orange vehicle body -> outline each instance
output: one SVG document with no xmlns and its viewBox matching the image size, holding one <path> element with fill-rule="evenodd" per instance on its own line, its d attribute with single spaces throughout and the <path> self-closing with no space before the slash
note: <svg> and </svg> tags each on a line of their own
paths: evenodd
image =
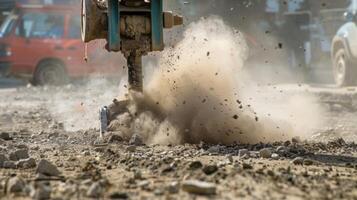
<svg viewBox="0 0 357 200">
<path fill-rule="evenodd" d="M 0 37 L 0 72 L 4 75 L 33 78 L 39 65 L 46 61 L 52 61 L 60 63 L 65 69 L 66 75 L 71 78 L 80 77 L 84 77 L 92 74 L 111 75 L 109 76 L 120 74 L 125 61 L 120 55 L 108 53 L 104 48 L 106 41 L 98 41 L 88 44 L 88 62 L 85 61 L 85 44 L 81 41 L 79 8 L 75 8 L 68 6 L 57 6 L 18 6 L 3 24 Z M 48 22 L 51 17 L 56 20 L 60 19 L 57 27 L 52 29 L 58 29 L 57 33 L 52 34 L 45 24 L 54 22 Z M 32 31 L 37 28 L 39 31 Z"/>
</svg>

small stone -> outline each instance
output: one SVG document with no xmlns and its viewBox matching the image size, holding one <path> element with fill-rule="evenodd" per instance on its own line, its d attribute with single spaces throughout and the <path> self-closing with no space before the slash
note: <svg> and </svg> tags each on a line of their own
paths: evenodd
<svg viewBox="0 0 357 200">
<path fill-rule="evenodd" d="M 284 153 L 288 151 L 287 147 L 283 146 L 278 146 L 276 150 L 278 153 Z"/>
<path fill-rule="evenodd" d="M 23 159 L 17 162 L 16 164 L 17 168 L 21 168 L 28 169 L 36 167 L 36 160 L 33 158 L 29 158 L 27 159 Z"/>
<path fill-rule="evenodd" d="M 279 154 L 273 153 L 271 156 L 272 159 L 274 160 L 278 160 L 280 158 Z"/>
<path fill-rule="evenodd" d="M 103 189 L 100 183 L 98 182 L 94 182 L 88 189 L 86 194 L 88 198 L 89 197 L 94 198 L 98 198 L 102 195 L 103 191 Z"/>
<path fill-rule="evenodd" d="M 128 146 L 126 149 L 126 151 L 131 152 L 135 152 L 136 150 L 136 146 L 132 145 Z"/>
<path fill-rule="evenodd" d="M 143 189 L 147 187 L 148 185 L 149 187 L 150 182 L 147 180 L 142 180 L 144 181 L 140 181 L 138 184 L 138 188 L 139 187 Z"/>
<path fill-rule="evenodd" d="M 303 164 L 309 166 L 314 164 L 314 161 L 310 159 L 304 159 Z"/>
<path fill-rule="evenodd" d="M 109 143 L 116 143 L 124 141 L 123 140 L 123 138 L 121 136 L 114 134 L 110 136 L 108 140 Z"/>
<path fill-rule="evenodd" d="M 52 190 L 49 182 L 43 182 L 45 183 L 37 182 L 35 186 L 35 189 L 31 192 L 30 196 L 34 199 L 42 200 L 51 199 L 51 194 Z"/>
<path fill-rule="evenodd" d="M 36 172 L 37 173 L 43 174 L 49 176 L 59 176 L 60 174 L 60 172 L 55 165 L 54 165 L 48 161 L 43 159 L 43 160 L 40 161 L 37 167 Z"/>
<path fill-rule="evenodd" d="M 129 197 L 127 193 L 121 192 L 115 192 L 109 195 L 110 199 L 128 199 Z"/>
<path fill-rule="evenodd" d="M 160 188 L 156 188 L 158 189 L 155 189 L 154 193 L 156 196 L 160 196 L 164 194 L 165 191 Z"/>
<path fill-rule="evenodd" d="M 18 150 L 14 152 L 10 153 L 9 158 L 10 160 L 14 161 L 18 161 L 22 159 L 26 159 L 29 158 L 28 150 L 26 149 L 21 149 L 19 150 Z"/>
<path fill-rule="evenodd" d="M 0 168 L 4 166 L 5 161 L 6 161 L 10 160 L 3 154 L 0 154 Z"/>
<path fill-rule="evenodd" d="M 2 139 L 6 141 L 11 140 L 13 139 L 11 138 L 9 133 L 5 132 L 1 132 L 0 135 L 0 139 Z"/>
<path fill-rule="evenodd" d="M 133 145 L 140 146 L 144 144 L 142 139 L 140 135 L 136 134 L 134 134 L 131 138 L 129 142 L 130 145 Z"/>
<path fill-rule="evenodd" d="M 253 169 L 253 166 L 247 163 L 243 163 L 242 165 L 243 169 Z"/>
<path fill-rule="evenodd" d="M 214 146 L 211 146 L 207 151 L 210 153 L 215 153 L 215 154 L 220 152 L 220 146 L 218 145 Z"/>
<path fill-rule="evenodd" d="M 21 178 L 17 177 L 13 177 L 9 179 L 6 185 L 7 185 L 6 192 L 9 193 L 18 193 L 22 192 L 25 187 L 25 183 Z"/>
<path fill-rule="evenodd" d="M 248 156 L 248 158 L 250 153 L 249 150 L 245 149 L 240 149 L 238 154 L 240 158 L 241 157 Z"/>
<path fill-rule="evenodd" d="M 203 167 L 203 164 L 199 161 L 194 161 L 189 164 L 189 169 L 191 170 L 195 170 Z"/>
<path fill-rule="evenodd" d="M 218 170 L 218 167 L 215 165 L 206 165 L 202 170 L 206 175 L 210 175 L 214 173 Z"/>
<path fill-rule="evenodd" d="M 178 193 L 179 191 L 179 184 L 176 180 L 175 182 L 171 182 L 168 187 L 167 189 L 169 193 L 174 194 Z"/>
<path fill-rule="evenodd" d="M 206 182 L 195 180 L 187 180 L 182 183 L 182 190 L 187 192 L 189 193 L 203 195 L 214 195 L 216 192 L 216 185 L 213 183 Z"/>
<path fill-rule="evenodd" d="M 16 169 L 16 163 L 12 161 L 5 161 L 3 165 L 3 168 L 10 169 Z"/>
<path fill-rule="evenodd" d="M 301 143 L 301 138 L 299 137 L 293 137 L 292 139 L 292 143 Z"/>
<path fill-rule="evenodd" d="M 134 179 L 142 179 L 142 175 L 141 171 L 137 170 L 135 170 L 134 173 Z"/>
<path fill-rule="evenodd" d="M 265 149 L 261 149 L 259 152 L 260 157 L 265 158 L 271 158 L 272 153 L 270 149 L 268 148 L 263 148 Z"/>
<path fill-rule="evenodd" d="M 298 157 L 294 158 L 291 162 L 296 165 L 303 165 L 303 163 L 304 159 L 301 157 Z"/>
</svg>

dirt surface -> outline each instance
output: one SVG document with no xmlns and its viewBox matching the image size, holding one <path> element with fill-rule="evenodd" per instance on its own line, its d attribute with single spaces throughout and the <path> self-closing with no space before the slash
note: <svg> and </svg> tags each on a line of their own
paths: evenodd
<svg viewBox="0 0 357 200">
<path fill-rule="evenodd" d="M 38 88 L 0 89 L 0 163 L 2 167 L 0 171 L 0 198 L 5 199 L 87 199 L 95 198 L 114 199 L 235 199 L 239 198 L 252 199 L 357 199 L 357 154 L 356 135 L 357 125 L 355 97 L 357 93 L 354 89 L 337 90 L 332 88 L 323 89 L 300 86 L 282 86 L 280 90 L 287 91 L 317 93 L 328 111 L 325 117 L 329 124 L 316 132 L 310 141 L 302 141 L 297 138 L 287 141 L 265 144 L 246 145 L 242 144 L 231 145 L 187 144 L 175 146 L 165 145 L 143 145 L 139 137 L 124 142 L 118 135 L 108 135 L 105 141 L 99 141 L 95 120 L 97 106 L 107 103 L 114 94 L 110 93 L 104 95 L 103 91 L 92 92 L 85 86 L 66 86 L 62 88 Z M 68 123 L 82 123 L 83 119 L 87 120 L 87 126 L 78 126 L 68 127 Z M 87 104 L 94 108 L 89 113 L 86 109 Z M 76 118 L 77 113 L 82 113 L 82 118 Z M 116 92 L 115 87 L 105 90 Z M 60 115 L 67 111 L 69 115 Z"/>
</svg>

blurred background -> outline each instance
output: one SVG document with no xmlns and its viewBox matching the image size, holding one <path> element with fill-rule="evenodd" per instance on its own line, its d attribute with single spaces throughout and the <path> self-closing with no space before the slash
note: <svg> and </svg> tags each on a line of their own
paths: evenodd
<svg viewBox="0 0 357 200">
<path fill-rule="evenodd" d="M 346 23 L 353 22 L 357 7 L 357 0 L 235 0 L 165 0 L 165 8 L 179 13 L 185 17 L 185 26 L 203 17 L 208 17 L 213 15 L 223 18 L 225 22 L 243 34 L 249 47 L 249 56 L 246 62 L 246 68 L 259 79 L 266 82 L 276 81 L 283 82 L 292 82 L 316 84 L 335 84 L 333 63 L 335 58 L 331 53 L 333 45 L 333 39 L 337 33 Z M 84 46 L 80 38 L 80 0 L 1 0 L 0 7 L 0 21 L 2 25 L 0 29 L 0 72 L 2 77 L 15 77 L 26 82 L 30 82 L 34 85 L 61 84 L 74 79 L 86 77 L 95 74 L 102 76 L 114 76 L 121 75 L 126 63 L 121 55 L 108 53 L 104 49 L 105 41 L 98 41 L 90 44 L 88 48 L 88 62 L 84 61 L 85 54 Z M 183 32 L 181 30 L 166 32 L 176 37 L 167 37 L 169 45 L 178 41 L 177 33 Z M 265 75 L 270 72 L 273 76 L 268 80 L 264 80 Z"/>
</svg>

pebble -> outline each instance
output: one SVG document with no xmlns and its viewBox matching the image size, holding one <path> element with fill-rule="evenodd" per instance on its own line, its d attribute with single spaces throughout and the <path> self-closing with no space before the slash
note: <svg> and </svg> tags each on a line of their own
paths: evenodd
<svg viewBox="0 0 357 200">
<path fill-rule="evenodd" d="M 86 195 L 88 196 L 86 197 L 94 198 L 98 198 L 102 195 L 103 191 L 103 189 L 100 183 L 98 182 L 94 182 L 88 189 Z"/>
<path fill-rule="evenodd" d="M 309 166 L 314 164 L 314 161 L 310 159 L 304 159 L 303 164 Z"/>
<path fill-rule="evenodd" d="M 21 178 L 17 177 L 13 177 L 9 179 L 6 185 L 7 185 L 6 191 L 8 192 L 6 193 L 18 193 L 22 192 L 25 187 L 25 183 Z"/>
<path fill-rule="evenodd" d="M 207 165 L 201 170 L 207 175 L 211 175 L 216 172 L 217 172 L 218 168 L 216 165 Z"/>
<path fill-rule="evenodd" d="M 272 154 L 272 151 L 268 148 L 263 148 L 265 149 L 261 149 L 259 152 L 260 157 L 263 158 L 271 158 Z"/>
<path fill-rule="evenodd" d="M 189 169 L 191 170 L 195 170 L 203 167 L 203 164 L 199 161 L 194 161 L 189 164 Z"/>
<path fill-rule="evenodd" d="M 271 156 L 272 159 L 274 160 L 278 160 L 280 158 L 279 154 L 273 153 Z"/>
<path fill-rule="evenodd" d="M 250 153 L 249 150 L 245 149 L 240 149 L 238 153 L 239 157 L 240 157 L 248 156 L 248 158 Z"/>
<path fill-rule="evenodd" d="M 51 199 L 51 194 L 52 190 L 49 182 L 37 182 L 35 188 L 36 186 L 36 188 L 32 190 L 30 195 L 33 199 L 44 200 Z"/>
<path fill-rule="evenodd" d="M 0 154 L 0 167 L 3 167 L 5 162 L 9 160 L 4 154 Z"/>
<path fill-rule="evenodd" d="M 128 146 L 126 149 L 126 151 L 131 152 L 135 152 L 136 150 L 136 146 L 132 145 Z"/>
<path fill-rule="evenodd" d="M 33 158 L 29 158 L 27 159 L 23 159 L 17 162 L 16 164 L 17 168 L 21 168 L 28 169 L 36 167 L 36 160 Z"/>
<path fill-rule="evenodd" d="M 110 136 L 108 140 L 109 143 L 116 143 L 124 141 L 123 140 L 123 138 L 121 136 L 114 134 Z"/>
<path fill-rule="evenodd" d="M 9 158 L 10 160 L 14 161 L 18 161 L 22 159 L 26 159 L 29 158 L 28 150 L 26 149 L 21 149 L 19 150 L 18 150 L 14 152 L 10 153 Z"/>
<path fill-rule="evenodd" d="M 7 141 L 12 139 L 10 136 L 10 134 L 6 132 L 1 132 L 0 135 L 0 139 L 6 140 Z"/>
<path fill-rule="evenodd" d="M 110 196 L 109 195 L 110 199 L 128 199 L 129 197 L 127 193 L 121 192 L 113 192 Z"/>
<path fill-rule="evenodd" d="M 10 169 L 16 169 L 16 163 L 12 161 L 5 161 L 3 165 L 3 168 Z"/>
<path fill-rule="evenodd" d="M 60 175 L 60 171 L 58 170 L 56 166 L 49 162 L 49 161 L 42 159 L 39 163 L 37 167 L 36 172 L 37 173 L 43 174 L 49 176 L 58 176 Z"/>
<path fill-rule="evenodd" d="M 207 151 L 210 153 L 219 153 L 220 151 L 220 146 L 218 145 L 214 146 L 211 146 Z"/>
<path fill-rule="evenodd" d="M 182 190 L 187 192 L 189 193 L 203 195 L 214 195 L 216 192 L 216 185 L 213 183 L 206 182 L 195 180 L 187 180 L 182 182 L 182 187 L 181 185 Z"/>
<path fill-rule="evenodd" d="M 253 166 L 247 163 L 243 163 L 242 165 L 243 169 L 253 169 Z"/>
<path fill-rule="evenodd" d="M 178 193 L 179 191 L 179 183 L 176 181 L 172 182 L 171 182 L 168 187 L 167 189 L 169 193 L 174 194 Z"/>
<path fill-rule="evenodd" d="M 304 159 L 301 157 L 298 157 L 294 158 L 291 162 L 296 165 L 303 165 L 303 163 Z"/>
<path fill-rule="evenodd" d="M 140 135 L 136 134 L 134 134 L 131 138 L 129 142 L 130 145 L 133 145 L 140 146 L 144 144 L 142 139 Z"/>
</svg>

